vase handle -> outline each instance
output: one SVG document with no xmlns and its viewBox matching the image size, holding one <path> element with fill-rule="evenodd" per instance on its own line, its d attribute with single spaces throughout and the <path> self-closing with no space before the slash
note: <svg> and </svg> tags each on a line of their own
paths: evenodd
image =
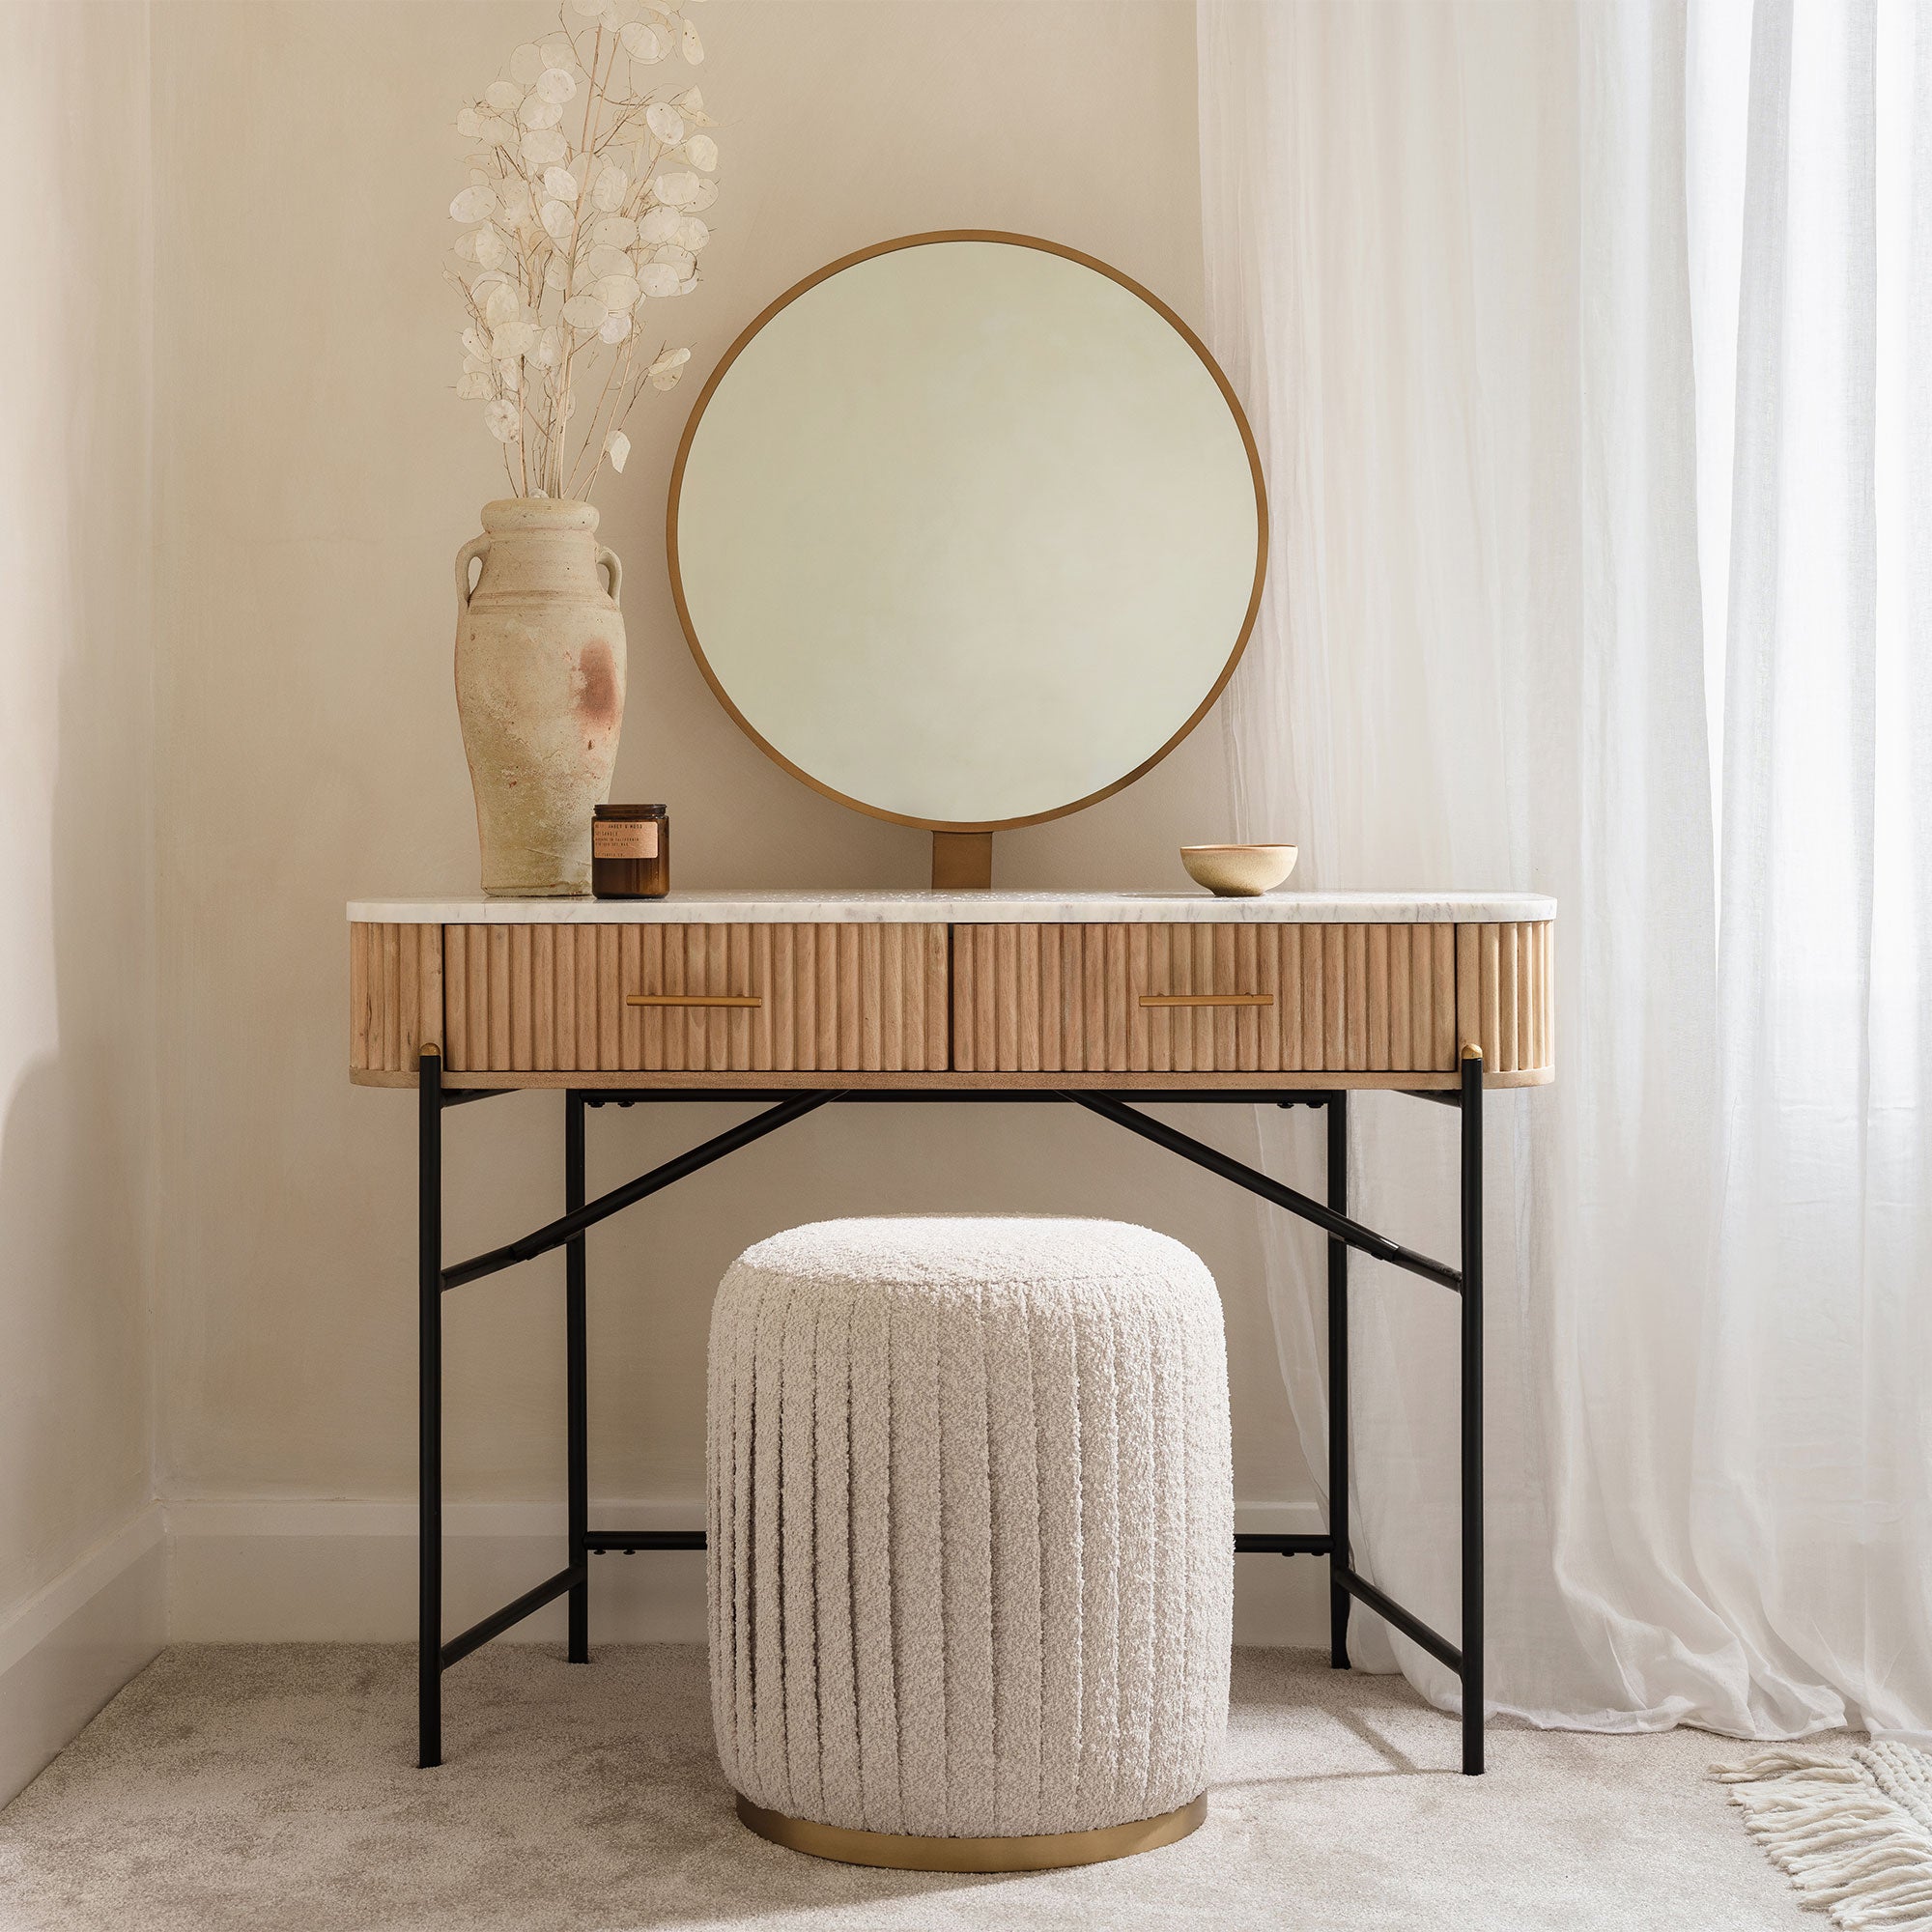
<svg viewBox="0 0 1932 1932">
<path fill-rule="evenodd" d="M 467 614 L 471 592 L 469 570 L 473 559 L 487 558 L 491 546 L 491 537 L 486 534 L 472 539 L 459 551 L 455 564 L 455 575 L 460 619 Z"/>
<path fill-rule="evenodd" d="M 609 594 L 613 604 L 618 604 L 622 573 L 621 561 L 614 552 L 605 547 L 599 547 L 595 559 L 597 567 L 609 572 Z"/>
</svg>

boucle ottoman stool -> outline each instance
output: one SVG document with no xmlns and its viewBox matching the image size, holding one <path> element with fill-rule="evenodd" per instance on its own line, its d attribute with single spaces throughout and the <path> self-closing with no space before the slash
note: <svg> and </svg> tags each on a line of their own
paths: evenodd
<svg viewBox="0 0 1932 1932">
<path fill-rule="evenodd" d="M 1138 1227 L 1078 1219 L 914 1217 L 824 1222 L 752 1246 L 727 1272 L 715 1304 L 708 1353 L 710 1673 L 717 1745 L 745 1823 L 778 1843 L 849 1862 L 941 1870 L 1018 1870 L 1092 1862 L 1179 1839 L 1204 1820 L 1209 1761 L 1226 1726 L 1232 1613 L 1234 1504 L 1221 1306 L 1207 1267 L 1179 1242 Z"/>
</svg>

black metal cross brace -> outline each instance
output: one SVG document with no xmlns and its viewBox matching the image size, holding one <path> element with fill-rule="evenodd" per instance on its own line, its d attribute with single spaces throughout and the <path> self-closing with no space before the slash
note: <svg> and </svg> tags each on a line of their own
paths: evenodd
<svg viewBox="0 0 1932 1932">
<path fill-rule="evenodd" d="M 585 1234 L 590 1227 L 833 1101 L 1067 1102 L 1083 1107 L 1318 1227 L 1327 1237 L 1329 1531 L 1320 1535 L 1236 1534 L 1236 1552 L 1325 1555 L 1329 1565 L 1331 1664 L 1346 1669 L 1350 1603 L 1358 1601 L 1458 1675 L 1462 1690 L 1463 1770 L 1471 1776 L 1483 1771 L 1484 1665 L 1482 1263 L 1482 1060 L 1472 1047 L 1463 1057 L 1459 1090 L 1414 1094 L 1461 1111 L 1461 1251 L 1456 1267 L 1414 1252 L 1352 1219 L 1348 1213 L 1347 1089 L 1292 1092 L 895 1089 L 572 1089 L 565 1091 L 565 1214 L 518 1240 L 449 1266 L 441 1259 L 441 1116 L 445 1109 L 509 1090 L 445 1090 L 435 1051 L 419 1060 L 419 1763 L 441 1763 L 440 1673 L 551 1601 L 568 1596 L 570 1660 L 588 1662 L 589 1557 L 594 1553 L 704 1549 L 704 1531 L 593 1529 L 588 1525 Z M 446 1641 L 442 1636 L 441 1326 L 444 1293 L 560 1247 L 566 1250 L 567 1552 L 565 1568 Z M 1351 1249 L 1444 1286 L 1460 1297 L 1461 1646 L 1455 1645 L 1352 1568 L 1349 1529 L 1349 1254 Z M 1300 1193 L 1127 1103 L 1152 1098 L 1189 1103 L 1311 1105 L 1326 1112 L 1326 1201 Z M 592 1106 L 732 1100 L 771 1102 L 766 1110 L 636 1179 L 585 1202 L 584 1111 Z"/>
</svg>

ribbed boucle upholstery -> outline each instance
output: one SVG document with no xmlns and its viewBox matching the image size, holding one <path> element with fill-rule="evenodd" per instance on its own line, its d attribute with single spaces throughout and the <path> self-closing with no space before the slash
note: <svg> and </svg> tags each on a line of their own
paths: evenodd
<svg viewBox="0 0 1932 1932">
<path fill-rule="evenodd" d="M 1226 1719 L 1233 1581 L 1230 1441 L 1221 1306 L 1204 1264 L 1171 1237 L 1118 1223 L 1059 1219 L 934 1217 L 838 1221 L 799 1228 L 753 1246 L 724 1277 L 713 1313 L 709 1368 L 711 1655 L 715 1729 L 726 1777 L 753 1804 L 789 1816 L 879 1833 L 958 1836 L 1015 1835 L 1097 1829 L 1171 1811 L 1202 1793 Z"/>
</svg>

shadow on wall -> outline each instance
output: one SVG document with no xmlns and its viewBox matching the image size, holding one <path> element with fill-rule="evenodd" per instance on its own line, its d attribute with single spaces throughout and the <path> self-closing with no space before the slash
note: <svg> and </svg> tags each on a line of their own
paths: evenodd
<svg viewBox="0 0 1932 1932">
<path fill-rule="evenodd" d="M 26 1600 L 143 1506 L 150 1492 L 148 1301 L 153 1052 L 152 759 L 148 303 L 129 295 L 128 263 L 146 247 L 146 189 L 122 159 L 130 136 L 145 149 L 148 65 L 145 19 L 130 10 L 42 8 L 1 14 L 0 151 L 44 185 L 4 217 L 17 249 L 50 265 L 43 297 L 22 294 L 0 322 L 0 354 L 16 376 L 0 463 L 0 579 L 8 587 L 0 633 L 6 690 L 0 699 L 0 867 L 11 927 L 0 934 L 0 1077 L 7 1094 L 0 1149 L 0 1609 Z"/>
<path fill-rule="evenodd" d="M 153 961 L 144 722 L 116 691 L 146 690 L 146 664 L 128 665 L 127 631 L 77 546 L 71 547 L 47 849 L 52 920 L 25 941 L 43 950 L 39 977 L 50 978 L 51 1009 L 36 1011 L 41 988 L 11 988 L 14 1026 L 55 1039 L 54 1051 L 35 1053 L 14 1076 L 0 1137 L 0 1432 L 8 1481 L 0 1489 L 0 1605 L 15 1604 L 44 1585 L 148 1500 L 150 1482 L 148 1308 Z M 15 917 L 41 925 L 44 912 L 28 890 L 15 898 Z M 69 504 L 68 530 L 83 528 L 80 504 Z"/>
</svg>

